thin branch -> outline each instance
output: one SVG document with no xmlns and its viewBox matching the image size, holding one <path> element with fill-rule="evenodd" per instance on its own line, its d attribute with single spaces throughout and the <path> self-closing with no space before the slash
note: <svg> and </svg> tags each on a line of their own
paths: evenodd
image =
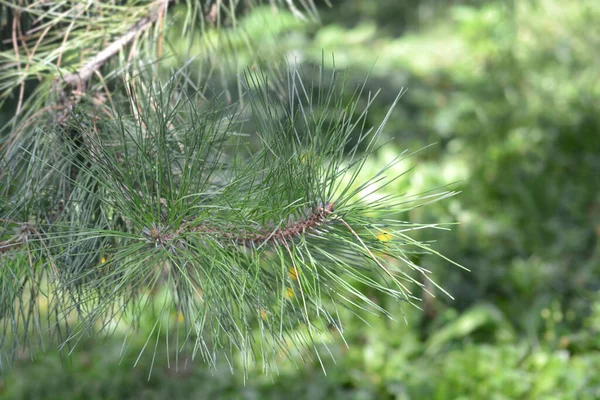
<svg viewBox="0 0 600 400">
<path fill-rule="evenodd" d="M 295 237 L 310 231 L 313 231 L 325 223 L 328 216 L 333 212 L 334 208 L 333 202 L 317 207 L 307 212 L 307 217 L 298 221 L 290 222 L 283 227 L 279 227 L 273 230 L 269 230 L 261 227 L 257 233 L 247 231 L 235 232 L 224 230 L 220 228 L 208 226 L 203 224 L 191 227 L 189 231 L 205 234 L 209 234 L 221 238 L 225 241 L 231 241 L 244 246 L 249 245 L 255 248 L 260 244 L 266 242 L 285 243 Z"/>
<path fill-rule="evenodd" d="M 149 15 L 143 18 L 128 29 L 126 33 L 118 38 L 86 63 L 80 70 L 64 77 L 63 81 L 72 86 L 79 86 L 85 82 L 103 65 L 113 56 L 117 54 L 122 48 L 130 43 L 142 33 L 151 27 L 151 26 L 160 16 L 168 4 L 168 0 L 159 0 L 154 8 Z"/>
<path fill-rule="evenodd" d="M 17 66 L 19 74 L 20 75 L 21 70 L 19 52 L 19 47 L 17 41 L 17 34 L 18 24 L 20 20 L 21 15 L 19 11 L 15 12 L 15 17 L 13 21 L 12 32 L 12 41 L 15 54 L 17 62 Z M 17 106 L 15 115 L 19 115 L 22 106 L 25 84 L 24 77 L 21 82 Z"/>
</svg>

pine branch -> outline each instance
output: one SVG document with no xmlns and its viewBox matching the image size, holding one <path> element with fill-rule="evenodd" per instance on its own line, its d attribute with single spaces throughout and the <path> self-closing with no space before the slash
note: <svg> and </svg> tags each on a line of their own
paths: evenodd
<svg viewBox="0 0 600 400">
<path fill-rule="evenodd" d="M 360 173 L 369 158 L 378 151 L 383 128 L 399 98 L 399 94 L 378 128 L 368 126 L 367 111 L 375 96 L 363 94 L 364 84 L 348 96 L 347 82 L 335 71 L 326 79 L 322 65 L 317 76 L 307 81 L 298 65 L 288 65 L 283 69 L 253 69 L 240 76 L 241 97 L 247 106 L 229 105 L 218 96 L 208 97 L 196 89 L 184 67 L 165 82 L 155 71 L 142 71 L 126 84 L 95 85 L 79 98 L 59 98 L 61 115 L 38 125 L 27 119 L 0 150 L 2 169 L 0 180 L 2 227 L 0 261 L 9 273 L 0 274 L 0 284 L 10 290 L 0 292 L 0 357 L 5 357 L 17 347 L 43 344 L 44 335 L 66 329 L 59 347 L 73 349 L 84 334 L 100 334 L 118 323 L 130 325 L 132 335 L 149 309 L 157 310 L 154 332 L 174 332 L 178 352 L 186 348 L 214 365 L 217 353 L 240 351 L 245 367 L 258 359 L 268 365 L 281 353 L 290 354 L 291 346 L 312 348 L 319 357 L 317 343 L 334 327 L 343 335 L 338 308 L 393 316 L 358 287 L 356 283 L 400 302 L 415 304 L 414 288 L 424 286 L 419 277 L 430 272 L 412 262 L 409 254 L 420 253 L 441 256 L 427 244 L 411 238 L 406 232 L 425 226 L 403 221 L 406 211 L 455 194 L 447 190 L 402 198 L 397 191 L 382 193 L 399 175 L 391 168 L 402 160 L 403 154 L 370 177 Z M 110 35 L 117 38 L 86 61 L 70 61 L 79 71 L 65 76 L 63 82 L 73 87 L 84 87 L 107 61 L 157 23 L 169 5 L 163 0 L 139 6 L 129 16 L 135 23 L 114 27 Z M 46 295 L 47 327 L 22 321 L 40 318 L 35 309 Z M 85 25 L 66 10 L 71 21 L 51 23 L 81 32 Z M 104 86 L 110 101 L 101 101 L 101 108 L 90 97 Z M 172 310 L 182 314 L 185 324 L 180 327 L 165 318 Z M 45 46 L 49 60 L 64 53 Z M 287 70 L 287 75 L 274 82 L 275 73 Z M 12 236 L 5 233 L 16 226 L 21 230 Z M 358 107 L 367 96 L 366 110 Z M 55 75 L 45 83 L 57 82 Z"/>
<path fill-rule="evenodd" d="M 170 0 L 157 0 L 150 13 L 146 16 L 127 29 L 125 33 L 85 63 L 79 71 L 70 74 L 64 77 L 63 81 L 68 84 L 80 86 L 85 82 L 106 62 L 123 48 L 128 45 L 142 33 L 151 27 L 163 15 L 166 10 Z"/>
<path fill-rule="evenodd" d="M 7 40 L 12 46 L 0 52 L 0 105 L 17 91 L 17 111 L 11 123 L 11 130 L 18 130 L 18 123 L 28 119 L 41 108 L 48 106 L 47 102 L 58 93 L 60 98 L 62 90 L 56 90 L 60 82 L 78 90 L 79 95 L 86 95 L 83 85 L 93 80 L 94 75 L 98 76 L 91 91 L 96 92 L 107 89 L 105 79 L 100 73 L 101 67 L 127 46 L 138 46 L 142 44 L 138 39 L 154 25 L 159 23 L 158 36 L 153 44 L 138 52 L 132 49 L 127 62 L 117 68 L 117 72 L 135 64 L 135 59 L 147 59 L 146 65 L 151 65 L 153 60 L 163 55 L 164 29 L 166 10 L 177 0 L 156 0 L 149 4 L 130 0 L 118 5 L 77 0 L 67 0 L 48 10 L 45 2 L 14 2 L 0 0 L 0 4 L 10 10 L 8 24 L 12 27 L 11 38 Z M 182 36 L 191 43 L 196 39 L 194 21 L 204 27 L 204 18 L 221 21 L 211 28 L 212 33 L 227 29 L 226 20 L 235 27 L 236 16 L 233 12 L 238 6 L 239 0 L 213 2 L 209 16 L 205 16 L 200 12 L 211 1 L 195 0 L 186 2 L 187 14 L 183 26 Z M 302 11 L 289 0 L 270 0 L 271 6 L 276 3 L 285 4 L 293 11 L 297 18 L 304 19 Z M 32 94 L 25 92 L 26 82 L 39 82 L 38 89 Z M 303 1 L 301 3 L 309 14 L 314 14 L 313 0 Z M 266 0 L 251 0 L 243 4 L 250 8 Z M 106 37 L 114 37 L 110 43 L 104 44 Z M 226 67 L 214 64 L 209 70 Z M 198 13 L 202 14 L 201 21 L 195 21 Z M 118 77 L 119 73 L 111 74 L 110 78 Z M 229 54 L 228 58 L 236 58 L 236 54 Z M 86 60 L 87 53 L 95 54 Z M 202 35 L 208 32 L 202 27 Z M 220 46 L 209 51 L 219 50 Z"/>
<path fill-rule="evenodd" d="M 18 249 L 25 244 L 29 237 L 32 233 L 36 232 L 35 228 L 29 223 L 19 223 L 19 232 L 13 236 L 8 239 L 0 241 L 0 254 L 9 252 L 10 251 Z M 0 222 L 8 223 L 13 221 L 8 221 L 5 219 L 0 218 Z"/>
<path fill-rule="evenodd" d="M 270 230 L 264 227 L 259 227 L 256 232 L 226 230 L 218 226 L 208 226 L 203 224 L 190 226 L 187 231 L 211 235 L 225 244 L 229 242 L 245 247 L 259 248 L 266 244 L 281 244 L 291 242 L 295 238 L 305 234 L 320 234 L 319 228 L 325 223 L 328 216 L 333 212 L 334 208 L 333 203 L 329 203 L 322 206 L 317 206 L 303 213 L 299 213 L 299 218 L 294 219 L 291 215 L 287 224 L 283 227 L 279 226 Z M 182 233 L 185 229 L 179 230 L 178 233 Z"/>
</svg>

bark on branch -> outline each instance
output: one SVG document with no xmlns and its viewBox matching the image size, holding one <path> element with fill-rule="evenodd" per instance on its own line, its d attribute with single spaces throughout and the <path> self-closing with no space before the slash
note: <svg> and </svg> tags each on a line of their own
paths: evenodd
<svg viewBox="0 0 600 400">
<path fill-rule="evenodd" d="M 108 46 L 85 63 L 81 69 L 64 77 L 63 81 L 69 85 L 79 87 L 89 79 L 97 70 L 113 56 L 117 54 L 123 47 L 129 44 L 137 37 L 152 26 L 162 15 L 169 2 L 168 0 L 158 0 L 156 6 L 154 6 L 149 14 L 130 27 L 123 35 L 119 37 Z"/>
</svg>

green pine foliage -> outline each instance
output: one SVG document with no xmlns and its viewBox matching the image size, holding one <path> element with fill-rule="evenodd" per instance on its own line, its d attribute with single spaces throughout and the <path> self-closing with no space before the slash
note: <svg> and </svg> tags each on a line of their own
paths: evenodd
<svg viewBox="0 0 600 400">
<path fill-rule="evenodd" d="M 258 362 L 267 373 L 277 370 L 277 360 L 307 347 L 320 360 L 330 334 L 345 335 L 340 308 L 396 317 L 362 291 L 378 292 L 399 302 L 416 306 L 420 296 L 413 289 L 433 282 L 430 272 L 415 263 L 415 254 L 439 254 L 427 243 L 413 239 L 410 230 L 443 227 L 410 223 L 403 218 L 407 211 L 455 194 L 445 189 L 420 194 L 379 196 L 381 189 L 402 176 L 390 170 L 410 154 L 404 152 L 367 180 L 358 181 L 364 164 L 386 141 L 380 140 L 386 122 L 402 93 L 398 94 L 379 126 L 367 125 L 368 110 L 377 93 L 364 93 L 364 84 L 357 87 L 349 100 L 345 75 L 319 67 L 308 73 L 290 62 L 282 67 L 254 66 L 239 76 L 239 100 L 232 103 L 228 93 L 221 95 L 198 89 L 185 66 L 163 79 L 152 64 L 124 74 L 124 80 L 112 80 L 109 92 L 90 86 L 84 95 L 65 98 L 61 90 L 45 96 L 46 104 L 58 104 L 59 112 L 51 113 L 33 103 L 20 102 L 2 143 L 0 189 L 3 194 L 0 251 L 3 267 L 2 278 L 0 346 L 2 365 L 9 364 L 20 351 L 41 351 L 54 342 L 69 355 L 86 335 L 111 335 L 121 326 L 127 329 L 121 356 L 125 353 L 144 316 L 150 313 L 155 320 L 136 361 L 147 351 L 155 355 L 160 341 L 177 350 L 174 362 L 178 365 L 180 352 L 215 365 L 221 357 L 241 356 L 243 370 Z M 81 83 L 89 64 L 83 64 L 81 73 L 54 82 Z M 23 104 L 29 113 L 19 114 Z"/>
</svg>

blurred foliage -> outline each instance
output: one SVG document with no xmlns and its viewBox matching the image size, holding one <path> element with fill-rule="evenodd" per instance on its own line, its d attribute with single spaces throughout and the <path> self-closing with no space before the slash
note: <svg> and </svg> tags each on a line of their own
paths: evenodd
<svg viewBox="0 0 600 400">
<path fill-rule="evenodd" d="M 297 367 L 283 360 L 277 375 L 265 376 L 257 366 L 246 379 L 237 371 L 233 375 L 224 361 L 216 371 L 209 371 L 201 364 L 180 358 L 178 370 L 171 353 L 171 365 L 167 368 L 166 349 L 160 344 L 155 360 L 149 352 L 144 353 L 136 367 L 132 368 L 144 343 L 142 335 L 135 339 L 125 357 L 119 358 L 122 345 L 117 337 L 107 341 L 104 348 L 84 341 L 64 366 L 54 352 L 37 361 L 21 360 L 0 384 L 1 398 L 50 399 L 277 399 L 285 398 L 316 399 L 597 399 L 600 394 L 600 378 L 596 372 L 600 366 L 600 357 L 595 353 L 572 354 L 568 340 L 562 340 L 558 346 L 547 345 L 532 347 L 514 335 L 510 326 L 496 307 L 488 304 L 475 306 L 461 315 L 450 308 L 439 317 L 444 328 L 427 340 L 420 339 L 416 328 L 420 312 L 411 308 L 408 315 L 409 325 L 364 315 L 370 326 L 367 330 L 357 318 L 347 328 L 348 349 L 341 342 L 331 344 L 330 349 L 336 360 L 324 359 L 327 376 L 323 374 L 317 361 L 298 362 Z M 585 319 L 586 324 L 600 326 L 600 312 Z M 588 341 L 599 335 L 597 330 L 586 333 Z M 144 325 L 147 333 L 153 328 L 149 318 Z M 543 315 L 547 318 L 554 319 L 556 310 Z M 552 327 L 548 327 L 547 334 L 556 334 Z M 389 304 L 391 311 L 400 311 Z M 152 361 L 155 366 L 150 376 Z"/>
<path fill-rule="evenodd" d="M 300 24 L 288 14 L 273 27 L 277 34 L 265 40 L 263 19 L 269 20 L 270 9 L 258 9 L 241 24 L 266 62 L 276 62 L 278 54 L 288 54 L 288 62 L 317 60 L 334 52 L 337 67 L 346 67 L 358 82 L 370 71 L 369 89 L 383 88 L 372 109 L 371 121 L 379 121 L 402 86 L 409 88 L 388 124 L 387 135 L 396 139 L 382 150 L 375 171 L 405 148 L 417 149 L 435 142 L 402 165 L 417 168 L 386 190 L 418 193 L 436 186 L 451 184 L 464 190 L 458 197 L 413 212 L 406 218 L 421 222 L 459 222 L 436 246 L 440 252 L 471 269 L 470 274 L 427 257 L 418 261 L 437 275 L 437 281 L 455 297 L 455 301 L 424 297 L 423 311 L 406 309 L 408 324 L 363 316 L 370 326 L 355 318 L 346 329 L 349 349 L 341 342 L 330 345 L 337 364 L 326 360 L 326 377 L 316 360 L 281 365 L 280 375 L 265 377 L 258 368 L 247 377 L 231 375 L 226 365 L 212 373 L 196 363 L 183 371 L 157 367 L 147 382 L 151 360 L 142 359 L 136 369 L 131 369 L 137 354 L 117 364 L 121 343 L 115 336 L 103 351 L 96 346 L 73 357 L 65 375 L 54 375 L 60 359 L 53 355 L 32 364 L 24 362 L 3 379 L 0 394 L 6 398 L 190 398 L 264 399 L 295 398 L 326 399 L 600 399 L 600 295 L 600 131 L 600 82 L 596 77 L 600 66 L 600 2 L 595 0 L 465 1 L 338 0 L 321 10 L 322 25 Z M 243 52 L 244 40 L 227 36 Z M 395 304 L 388 307 L 397 315 L 401 315 Z M 197 40 L 216 40 L 209 35 Z M 155 366 L 167 363 L 156 359 Z"/>
</svg>

